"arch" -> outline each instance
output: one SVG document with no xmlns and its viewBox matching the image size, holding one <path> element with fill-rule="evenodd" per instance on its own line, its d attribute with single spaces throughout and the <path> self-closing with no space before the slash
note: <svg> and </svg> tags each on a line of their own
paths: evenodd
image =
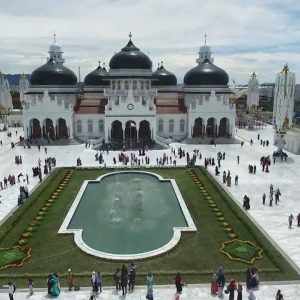
<svg viewBox="0 0 300 300">
<path fill-rule="evenodd" d="M 230 123 L 228 118 L 224 117 L 220 120 L 220 124 L 218 130 L 218 136 L 220 137 L 224 137 L 229 136 L 230 132 L 229 131 L 229 125 Z"/>
<path fill-rule="evenodd" d="M 93 120 L 88 120 L 88 133 L 93 133 Z"/>
<path fill-rule="evenodd" d="M 82 131 L 82 121 L 81 120 L 77 120 L 77 133 L 81 133 Z"/>
<path fill-rule="evenodd" d="M 103 120 L 99 120 L 98 123 L 98 129 L 100 133 L 104 133 L 104 121 Z"/>
<path fill-rule="evenodd" d="M 169 121 L 169 132 L 174 132 L 174 121 L 175 120 L 171 119 Z"/>
<path fill-rule="evenodd" d="M 43 122 L 43 137 L 49 139 L 55 139 L 55 128 L 52 119 L 46 118 Z"/>
<path fill-rule="evenodd" d="M 66 122 L 66 120 L 62 118 L 59 118 L 57 121 L 57 134 L 58 138 L 63 138 L 68 139 L 68 130 Z"/>
<path fill-rule="evenodd" d="M 183 119 L 181 119 L 180 122 L 179 126 L 180 124 L 180 131 L 181 133 L 185 132 L 185 120 Z"/>
<path fill-rule="evenodd" d="M 159 119 L 158 124 L 158 132 L 161 133 L 164 131 L 164 121 L 161 119 Z"/>
<path fill-rule="evenodd" d="M 192 137 L 202 137 L 204 134 L 204 123 L 203 119 L 199 117 L 200 118 L 196 118 L 194 124 Z"/>
<path fill-rule="evenodd" d="M 215 137 L 216 135 L 217 128 L 215 127 L 217 126 L 216 123 L 216 119 L 212 117 L 207 120 L 206 131 L 206 136 L 209 137 Z"/>
<path fill-rule="evenodd" d="M 40 121 L 38 119 L 34 118 L 32 119 L 31 119 L 29 123 L 30 127 L 30 137 L 33 139 L 38 139 L 42 138 L 42 132 L 40 124 Z"/>
<path fill-rule="evenodd" d="M 129 144 L 136 142 L 137 138 L 137 133 L 136 122 L 132 120 L 130 120 L 126 122 L 125 127 L 125 141 L 131 143 Z"/>
<path fill-rule="evenodd" d="M 150 142 L 151 138 L 151 136 L 150 123 L 146 120 L 142 120 L 139 125 L 139 129 L 138 136 L 140 141 L 143 142 Z"/>
<path fill-rule="evenodd" d="M 123 134 L 122 123 L 120 121 L 116 120 L 113 123 L 112 121 L 111 130 L 111 139 L 113 143 L 122 143 L 123 141 Z"/>
</svg>

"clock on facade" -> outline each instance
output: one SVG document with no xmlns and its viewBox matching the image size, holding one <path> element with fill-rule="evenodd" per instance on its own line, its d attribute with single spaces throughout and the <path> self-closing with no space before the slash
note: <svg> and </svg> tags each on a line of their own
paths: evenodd
<svg viewBox="0 0 300 300">
<path fill-rule="evenodd" d="M 130 103 L 130 104 L 127 105 L 128 110 L 133 110 L 134 109 L 134 105 Z"/>
</svg>

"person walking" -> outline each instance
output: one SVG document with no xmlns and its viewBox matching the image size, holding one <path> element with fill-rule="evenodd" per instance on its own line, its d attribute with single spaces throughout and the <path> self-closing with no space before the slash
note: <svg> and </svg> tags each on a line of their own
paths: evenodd
<svg viewBox="0 0 300 300">
<path fill-rule="evenodd" d="M 242 284 L 239 283 L 237 286 L 237 300 L 242 300 L 242 293 L 243 289 Z"/>
<path fill-rule="evenodd" d="M 121 280 L 122 294 L 125 295 L 127 294 L 128 276 L 128 271 L 125 265 L 123 263 L 121 270 Z"/>
<path fill-rule="evenodd" d="M 97 272 L 96 276 L 96 280 L 97 290 L 98 291 L 101 293 L 102 293 L 102 280 L 103 282 L 102 276 L 100 272 Z"/>
<path fill-rule="evenodd" d="M 264 192 L 262 196 L 263 204 L 264 205 L 265 205 L 266 195 Z"/>
<path fill-rule="evenodd" d="M 231 279 L 229 285 L 228 285 L 226 290 L 225 293 L 228 294 L 229 292 L 229 300 L 234 300 L 235 290 L 237 289 L 236 284 L 234 279 Z"/>
<path fill-rule="evenodd" d="M 284 300 L 283 297 L 282 293 L 281 295 L 281 290 L 278 290 L 275 297 L 275 300 Z"/>
<path fill-rule="evenodd" d="M 32 296 L 34 292 L 33 291 L 33 280 L 34 279 L 30 278 L 29 277 L 28 282 L 29 295 Z"/>
<path fill-rule="evenodd" d="M 10 300 L 14 300 L 14 294 L 16 289 L 15 286 L 11 283 L 13 282 L 9 282 L 8 285 L 8 290 L 9 298 Z"/>
<path fill-rule="evenodd" d="M 239 165 L 240 158 L 241 157 L 237 156 L 237 162 Z"/>
<path fill-rule="evenodd" d="M 177 293 L 181 294 L 182 291 L 183 281 L 181 274 L 178 272 L 175 276 L 173 280 L 175 284 Z"/>
<path fill-rule="evenodd" d="M 218 296 L 219 298 L 223 298 L 223 291 L 225 284 L 225 278 L 223 268 L 220 266 L 217 272 L 217 278 L 218 292 Z"/>
<path fill-rule="evenodd" d="M 300 212 L 297 216 L 297 226 L 300 227 Z"/>
<path fill-rule="evenodd" d="M 113 275 L 114 282 L 115 282 L 116 291 L 117 293 L 120 289 L 121 291 L 121 273 L 119 268 L 117 268 Z"/>
<path fill-rule="evenodd" d="M 136 277 L 136 267 L 134 263 L 132 261 L 131 266 L 129 273 L 129 291 L 133 291 L 134 289 Z"/>
<path fill-rule="evenodd" d="M 149 273 L 148 271 L 146 279 L 147 286 L 147 290 L 146 299 L 151 300 L 155 299 L 153 297 L 153 275 L 150 271 Z"/>
<path fill-rule="evenodd" d="M 288 219 L 289 225 L 290 230 L 292 228 L 292 224 L 293 220 L 295 220 L 294 216 L 291 214 Z"/>
<path fill-rule="evenodd" d="M 67 279 L 67 283 L 69 288 L 69 291 L 71 291 L 73 287 L 73 281 L 74 275 L 71 270 L 72 269 L 68 269 Z"/>
</svg>

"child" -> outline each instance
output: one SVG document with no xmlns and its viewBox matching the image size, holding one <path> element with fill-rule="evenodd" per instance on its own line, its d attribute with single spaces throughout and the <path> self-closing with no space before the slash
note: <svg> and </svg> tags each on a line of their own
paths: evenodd
<svg viewBox="0 0 300 300">
<path fill-rule="evenodd" d="M 33 294 L 33 279 L 29 278 L 28 281 L 29 295 L 32 296 Z"/>
</svg>

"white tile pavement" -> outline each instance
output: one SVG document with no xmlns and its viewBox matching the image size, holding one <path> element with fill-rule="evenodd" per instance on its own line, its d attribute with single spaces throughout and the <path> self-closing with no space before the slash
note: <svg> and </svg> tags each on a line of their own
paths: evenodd
<svg viewBox="0 0 300 300">
<path fill-rule="evenodd" d="M 189 145 L 173 144 L 172 147 L 181 147 L 190 152 L 194 149 L 199 149 L 203 156 L 202 160 L 197 160 L 197 164 L 203 165 L 204 157 L 216 157 L 217 151 L 226 152 L 226 159 L 221 162 L 221 172 L 230 170 L 233 179 L 236 173 L 239 177 L 239 185 L 226 188 L 241 206 L 243 197 L 246 193 L 250 198 L 251 209 L 248 213 L 267 233 L 293 262 L 300 268 L 300 229 L 294 222 L 292 230 L 288 228 L 288 217 L 292 212 L 295 217 L 300 211 L 300 203 L 299 199 L 300 189 L 299 179 L 300 175 L 300 156 L 289 153 L 289 158 L 287 162 L 278 161 L 270 166 L 270 173 L 262 173 L 259 160 L 261 156 L 271 155 L 276 148 L 271 145 L 267 147 L 262 147 L 256 137 L 259 132 L 262 139 L 273 141 L 272 127 L 268 127 L 255 131 L 237 129 L 237 136 L 246 140 L 242 148 L 239 144 L 227 145 Z M 29 190 L 33 189 L 38 183 L 38 179 L 32 177 L 32 167 L 37 165 L 39 157 L 42 161 L 49 156 L 56 157 L 57 166 L 75 166 L 77 157 L 81 158 L 83 166 L 99 166 L 94 157 L 95 153 L 92 149 L 86 149 L 84 145 L 56 146 L 48 146 L 48 152 L 46 156 L 43 146 L 39 152 L 36 146 L 26 150 L 18 146 L 11 150 L 10 142 L 18 140 L 14 128 L 12 138 L 8 138 L 5 132 L 0 132 L 0 139 L 4 143 L 0 148 L 0 180 L 9 174 L 29 174 L 30 178 Z M 17 203 L 17 198 L 21 182 L 0 192 L 0 220 L 4 219 L 13 210 Z M 279 204 L 272 207 L 262 205 L 262 192 L 268 193 L 271 182 L 275 189 L 279 187 L 282 195 Z M 210 299 L 208 287 L 200 287 L 187 287 L 180 299 Z M 259 291 L 255 292 L 257 299 L 273 299 L 277 289 L 281 285 L 262 285 Z M 300 285 L 291 285 L 282 287 L 285 299 L 300 299 Z M 160 289 L 155 290 L 155 299 L 173 299 L 173 288 Z M 162 156 L 164 152 L 170 156 L 172 150 L 153 150 L 146 153 L 150 158 L 150 165 L 156 165 L 156 158 Z M 88 299 L 86 294 L 79 292 L 75 295 L 63 294 L 60 299 Z M 104 153 L 104 159 L 107 166 L 113 166 L 113 157 L 118 155 L 111 150 L 108 155 Z M 257 174 L 248 174 L 248 164 L 257 165 Z M 140 292 L 140 298 L 128 298 L 132 297 L 138 297 L 137 292 L 125 298 L 132 299 L 144 299 L 145 292 L 142 288 Z M 22 155 L 23 165 L 15 165 L 14 160 L 15 155 Z M 100 297 L 108 297 L 102 299 L 118 299 L 108 291 Z M 177 165 L 186 165 L 186 158 L 177 159 Z M 26 294 L 17 293 L 15 299 L 25 299 Z M 214 167 L 210 166 L 209 171 L 214 175 Z M 240 155 L 240 165 L 237 164 L 237 155 Z M 249 142 L 252 137 L 254 143 L 252 147 Z M 17 128 L 19 134 L 23 131 Z M 117 166 L 122 165 L 117 162 Z"/>
</svg>

